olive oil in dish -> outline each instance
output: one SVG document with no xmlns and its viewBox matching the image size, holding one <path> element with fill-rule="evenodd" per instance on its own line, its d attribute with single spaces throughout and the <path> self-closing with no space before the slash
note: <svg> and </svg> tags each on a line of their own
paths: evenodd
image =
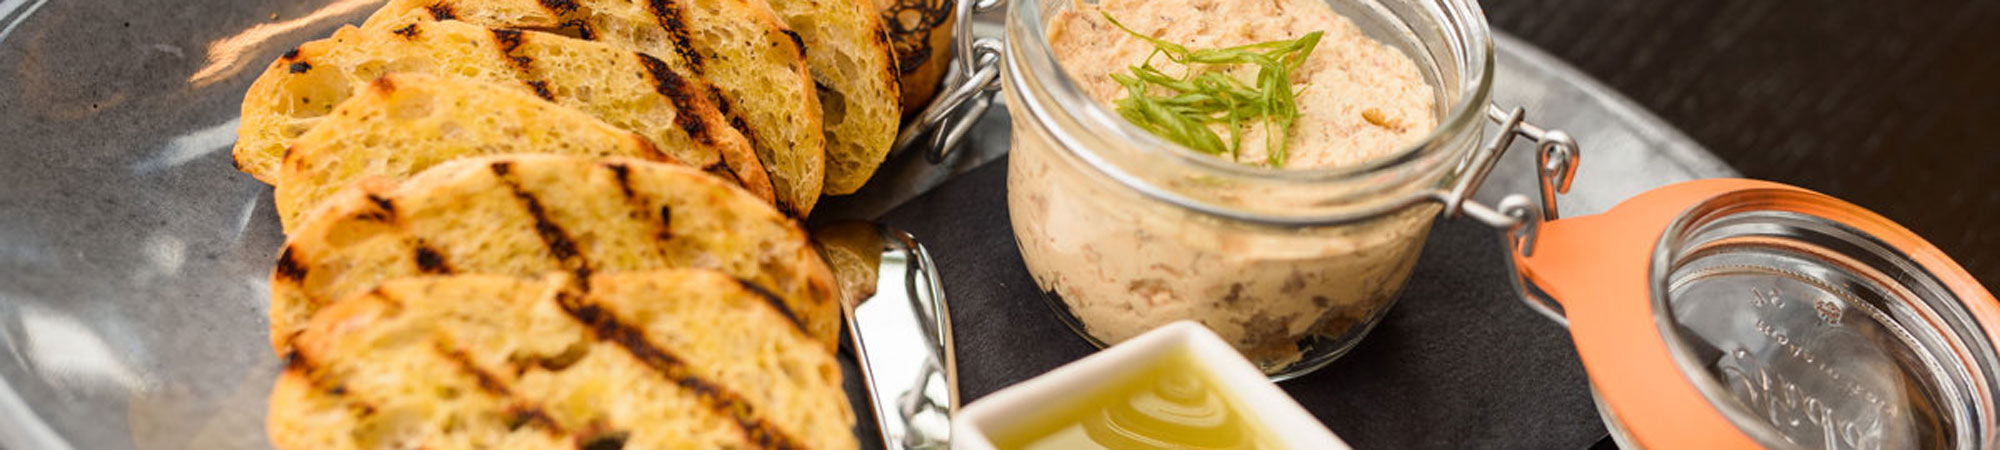
<svg viewBox="0 0 2000 450">
<path fill-rule="evenodd" d="M 1259 449 L 1275 447 L 1269 433 L 1258 425 L 1254 417 L 1245 415 L 1239 401 L 1193 360 L 1194 356 L 1184 350 L 1171 356 L 1159 359 L 1147 367 L 1120 375 L 1123 379 L 1107 383 L 1103 389 L 1071 400 L 994 436 L 994 445 L 1003 450 L 1076 449 Z"/>
</svg>

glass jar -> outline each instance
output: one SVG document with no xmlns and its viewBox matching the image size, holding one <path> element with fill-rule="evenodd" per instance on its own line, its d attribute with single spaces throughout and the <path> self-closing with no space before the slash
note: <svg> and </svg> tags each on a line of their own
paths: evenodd
<svg viewBox="0 0 2000 450">
<path fill-rule="evenodd" d="M 1397 49 L 1414 61 L 1433 92 L 1437 126 L 1428 136 L 1387 156 L 1355 166 L 1286 170 L 1252 167 L 1191 151 L 1137 128 L 1091 97 L 1059 65 L 1044 28 L 1071 0 L 1017 0 L 1009 2 L 1002 82 L 1013 122 L 1008 188 L 1011 223 L 1027 267 L 1059 317 L 1096 345 L 1113 344 L 1183 318 L 1204 323 L 1275 378 L 1290 378 L 1323 366 L 1352 348 L 1386 314 L 1414 265 L 1434 218 L 1464 193 L 1462 181 L 1484 177 L 1477 160 L 1492 80 L 1491 38 L 1482 13 L 1470 0 L 1336 1 L 1331 5 L 1373 39 Z"/>
<path fill-rule="evenodd" d="M 1554 304 L 1571 334 L 1602 418 L 1620 448 L 1986 449 L 2000 441 L 2000 301 L 1941 251 L 1900 225 L 1855 205 L 1797 187 L 1755 180 L 1702 178 L 1646 191 L 1601 214 L 1545 222 L 1532 218 L 1506 227 L 1520 293 L 1532 304 Z"/>
</svg>

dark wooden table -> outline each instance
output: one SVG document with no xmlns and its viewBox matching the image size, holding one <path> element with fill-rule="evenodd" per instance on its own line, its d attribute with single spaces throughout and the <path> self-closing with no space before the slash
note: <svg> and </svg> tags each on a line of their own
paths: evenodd
<svg viewBox="0 0 2000 450">
<path fill-rule="evenodd" d="M 1795 184 L 1837 196 L 1873 210 L 1917 232 L 1954 257 L 1990 289 L 2000 288 L 2000 179 L 2000 126 L 2000 26 L 2000 2 L 1981 0 L 1927 0 L 1914 2 L 1673 0 L 1481 0 L 1494 27 L 1527 40 L 1600 79 L 1677 126 L 1747 176 Z"/>
</svg>

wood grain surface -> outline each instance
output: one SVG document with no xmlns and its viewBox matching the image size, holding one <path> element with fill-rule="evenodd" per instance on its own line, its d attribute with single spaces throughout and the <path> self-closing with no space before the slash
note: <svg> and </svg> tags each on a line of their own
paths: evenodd
<svg viewBox="0 0 2000 450">
<path fill-rule="evenodd" d="M 1903 224 L 1945 250 L 1990 288 L 2000 288 L 2000 179 L 2000 91 L 2000 4 L 1989 0 L 1927 0 L 1910 2 L 1667 0 L 1482 0 L 1493 27 L 1518 36 L 1579 67 L 1665 118 L 1749 177 L 1786 182 L 1844 198 Z"/>
</svg>

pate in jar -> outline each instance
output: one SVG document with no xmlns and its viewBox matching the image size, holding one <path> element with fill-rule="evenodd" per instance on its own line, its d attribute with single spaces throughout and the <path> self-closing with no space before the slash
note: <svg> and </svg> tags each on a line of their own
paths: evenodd
<svg viewBox="0 0 2000 450">
<path fill-rule="evenodd" d="M 1380 2 L 1305 0 L 1019 0 L 1010 2 L 1003 83 L 1014 122 L 1008 180 L 1010 218 L 1024 261 L 1060 318 L 1097 345 L 1113 344 L 1176 320 L 1196 320 L 1213 330 L 1268 373 L 1283 379 L 1321 367 L 1349 349 L 1383 317 L 1414 265 L 1439 205 L 1418 200 L 1458 182 L 1479 139 L 1490 82 L 1490 37 L 1476 6 L 1462 0 Z"/>
</svg>

